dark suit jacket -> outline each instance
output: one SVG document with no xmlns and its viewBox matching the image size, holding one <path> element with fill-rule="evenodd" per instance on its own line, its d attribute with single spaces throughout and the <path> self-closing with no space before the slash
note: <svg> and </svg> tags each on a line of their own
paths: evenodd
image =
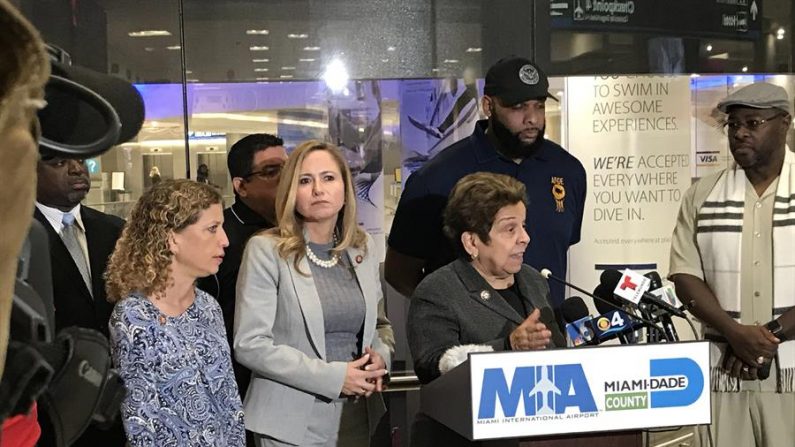
<svg viewBox="0 0 795 447">
<path fill-rule="evenodd" d="M 52 268 L 52 286 L 55 317 L 56 333 L 65 327 L 76 326 L 97 330 L 108 337 L 108 321 L 114 305 L 106 301 L 104 275 L 108 262 L 124 224 L 122 219 L 81 205 L 81 216 L 85 230 L 91 273 L 93 299 L 89 292 L 77 267 L 60 237 L 40 211 L 35 209 L 34 217 L 44 226 L 48 235 Z M 103 430 L 91 425 L 73 445 L 73 447 L 103 446 L 122 447 L 125 441 L 123 428 L 119 418 L 109 429 Z M 55 445 L 51 427 L 46 419 L 41 419 L 42 427 L 42 434 L 38 445 L 43 447 Z"/>
<path fill-rule="evenodd" d="M 47 231 L 49 239 L 52 267 L 56 331 L 72 326 L 78 326 L 97 330 L 108 337 L 108 321 L 114 305 L 106 301 L 104 274 L 110 256 L 120 235 L 124 221 L 117 217 L 81 205 L 81 216 L 85 230 L 91 273 L 93 298 L 87 289 L 76 265 L 61 239 L 41 212 L 36 208 L 34 217 L 43 224 Z"/>
<path fill-rule="evenodd" d="M 407 323 L 408 342 L 414 363 L 414 369 L 421 382 L 427 383 L 441 375 L 438 366 L 440 358 L 451 347 L 470 344 L 489 345 L 496 351 L 505 350 L 507 338 L 512 331 L 523 322 L 526 316 L 522 316 L 496 292 L 468 262 L 458 259 L 425 277 L 412 294 Z M 521 271 L 514 276 L 528 313 L 537 307 L 541 312 L 541 320 L 552 333 L 550 347 L 565 347 L 565 340 L 556 322 L 549 298 L 550 291 L 546 280 L 532 267 L 523 264 Z"/>
</svg>

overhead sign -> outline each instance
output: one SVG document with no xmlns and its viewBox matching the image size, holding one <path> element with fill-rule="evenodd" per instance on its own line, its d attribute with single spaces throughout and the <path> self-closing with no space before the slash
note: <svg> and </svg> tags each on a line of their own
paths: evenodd
<svg viewBox="0 0 795 447">
<path fill-rule="evenodd" d="M 689 37 L 696 36 L 718 36 L 753 39 L 758 37 L 761 29 L 762 16 L 761 11 L 761 0 L 704 0 L 700 1 L 686 0 L 553 0 L 550 5 L 551 25 L 553 29 L 608 30 L 612 32 L 651 32 Z"/>
<path fill-rule="evenodd" d="M 470 358 L 472 396 L 472 439 L 483 439 L 620 430 L 710 423 L 709 342 L 690 342 L 652 345 L 635 345 L 504 353 L 475 353 Z"/>
</svg>

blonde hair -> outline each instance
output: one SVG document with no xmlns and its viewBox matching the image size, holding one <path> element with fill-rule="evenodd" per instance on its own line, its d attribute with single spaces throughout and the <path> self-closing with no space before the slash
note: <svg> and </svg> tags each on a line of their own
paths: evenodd
<svg viewBox="0 0 795 447">
<path fill-rule="evenodd" d="M 224 205 L 220 193 L 212 186 L 185 179 L 162 181 L 144 193 L 135 205 L 112 254 L 105 275 L 108 302 L 116 302 L 135 292 L 140 292 L 148 296 L 158 296 L 163 294 L 172 280 L 170 267 L 173 256 L 169 242 L 172 233 L 177 233 L 198 221 L 201 212 L 216 204 Z"/>
<path fill-rule="evenodd" d="M 367 235 L 358 225 L 356 215 L 356 198 L 350 170 L 339 149 L 333 145 L 315 140 L 310 140 L 299 145 L 290 155 L 282 171 L 277 191 L 275 204 L 278 226 L 266 233 L 277 238 L 277 251 L 284 260 L 294 256 L 294 266 L 300 273 L 299 262 L 306 254 L 303 226 L 303 218 L 296 209 L 296 194 L 302 163 L 309 153 L 317 151 L 324 151 L 330 154 L 336 163 L 341 173 L 344 185 L 344 204 L 338 215 L 335 230 L 338 240 L 331 252 L 338 254 L 350 247 L 366 251 Z"/>
<path fill-rule="evenodd" d="M 0 131 L 6 130 L 8 126 L 15 124 L 22 118 L 34 122 L 35 110 L 44 107 L 44 87 L 50 75 L 50 66 L 47 54 L 39 34 L 22 15 L 4 0 L 0 0 L 0 37 L 0 61 L 3 61 L 0 73 Z"/>
</svg>

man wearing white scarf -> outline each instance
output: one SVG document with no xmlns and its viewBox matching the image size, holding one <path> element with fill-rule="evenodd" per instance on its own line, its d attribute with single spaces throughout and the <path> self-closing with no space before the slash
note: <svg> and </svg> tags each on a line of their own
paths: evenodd
<svg viewBox="0 0 795 447">
<path fill-rule="evenodd" d="M 711 341 L 712 415 L 712 446 L 791 447 L 795 442 L 795 340 L 795 315 L 795 155 L 786 145 L 786 136 L 792 121 L 792 107 L 785 88 L 761 82 L 738 89 L 718 104 L 718 109 L 727 114 L 725 126 L 735 164 L 721 172 L 705 177 L 693 184 L 684 197 L 672 241 L 670 272 L 680 298 L 703 323 L 704 337 Z M 702 432 L 702 445 L 708 445 L 706 437 Z M 769 368 L 769 378 L 761 372 Z"/>
</svg>

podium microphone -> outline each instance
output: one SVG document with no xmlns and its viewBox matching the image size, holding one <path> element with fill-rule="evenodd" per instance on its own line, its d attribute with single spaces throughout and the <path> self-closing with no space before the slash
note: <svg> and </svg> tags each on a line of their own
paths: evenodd
<svg viewBox="0 0 795 447">
<path fill-rule="evenodd" d="M 663 310 L 663 312 L 657 312 L 659 321 L 665 330 L 665 335 L 668 341 L 673 341 L 671 342 L 680 341 L 674 324 L 669 314 Z M 650 291 L 654 291 L 662 288 L 663 286 L 662 279 L 658 272 L 654 271 L 650 271 L 643 275 L 650 280 Z"/>
<path fill-rule="evenodd" d="M 658 307 L 663 309 L 672 314 L 681 318 L 686 318 L 685 312 L 667 303 L 655 296 L 647 292 L 643 292 L 640 299 L 640 303 L 646 303 L 653 304 Z M 600 283 L 603 284 L 611 290 L 615 290 L 621 281 L 621 279 L 624 275 L 620 272 L 614 269 L 609 269 L 604 271 L 600 277 Z"/>
<path fill-rule="evenodd" d="M 584 301 L 580 297 L 574 296 L 565 300 L 561 306 L 562 315 L 567 324 L 565 328 L 567 337 L 573 346 L 587 345 L 594 343 L 594 332 L 591 324 L 592 318 Z"/>
<path fill-rule="evenodd" d="M 618 306 L 579 287 L 553 275 L 549 269 L 544 268 L 539 272 L 544 278 L 553 280 L 559 283 L 567 286 L 591 298 L 596 302 L 597 301 L 601 302 L 613 309 L 619 311 L 624 312 L 624 309 Z M 630 319 L 634 319 L 658 330 L 662 331 L 664 330 L 655 323 L 643 317 L 636 315 L 626 314 Z"/>
</svg>

